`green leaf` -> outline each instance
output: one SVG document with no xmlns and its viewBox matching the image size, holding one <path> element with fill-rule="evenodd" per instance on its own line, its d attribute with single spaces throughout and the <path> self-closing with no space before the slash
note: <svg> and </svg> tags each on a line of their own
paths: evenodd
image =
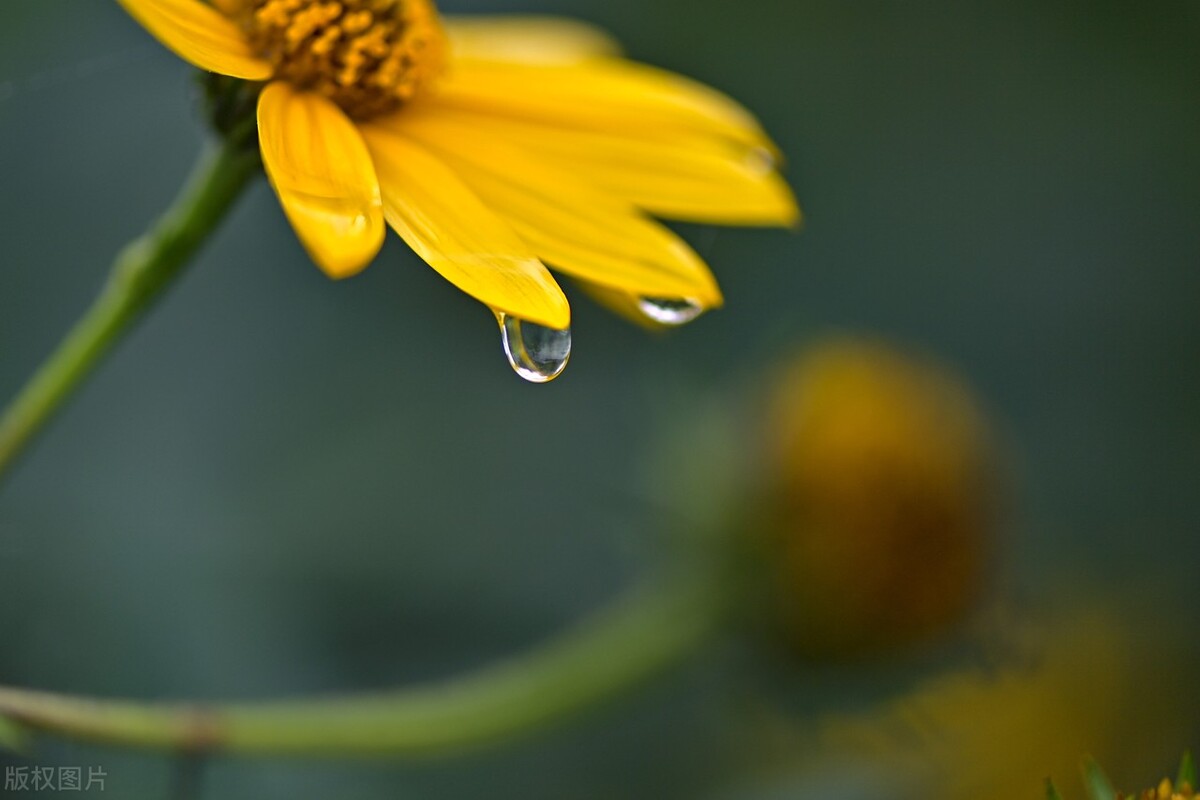
<svg viewBox="0 0 1200 800">
<path fill-rule="evenodd" d="M 1082 764 L 1084 782 L 1091 800 L 1117 800 L 1117 794 L 1108 778 L 1098 764 L 1090 757 L 1085 757 Z"/>
<path fill-rule="evenodd" d="M 1046 790 L 1046 800 L 1062 800 L 1061 796 L 1051 779 L 1047 779 L 1045 784 Z"/>
<path fill-rule="evenodd" d="M 1190 751 L 1185 751 L 1181 761 L 1176 782 L 1177 787 L 1187 786 L 1192 791 L 1197 791 L 1197 777 L 1196 764 Z"/>
</svg>

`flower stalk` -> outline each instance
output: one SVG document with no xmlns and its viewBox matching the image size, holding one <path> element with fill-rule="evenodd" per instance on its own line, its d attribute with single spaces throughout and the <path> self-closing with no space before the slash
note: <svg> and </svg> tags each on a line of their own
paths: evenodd
<svg viewBox="0 0 1200 800">
<path fill-rule="evenodd" d="M 0 687 L 0 717 L 29 732 L 38 731 L 105 744 L 192 754 L 309 757 L 418 756 L 449 755 L 537 730 L 630 690 L 699 649 L 722 624 L 728 604 L 728 584 L 710 577 L 692 574 L 636 590 L 610 608 L 532 652 L 450 681 L 387 692 L 312 700 L 211 706 L 97 700 Z"/>
<path fill-rule="evenodd" d="M 180 196 L 149 231 L 128 245 L 118 256 L 103 289 L 88 310 L 0 416 L 0 479 L 7 472 L 31 441 L 111 349 L 174 280 L 229 211 L 251 179 L 261 171 L 257 148 L 247 145 L 245 136 L 232 136 L 206 151 Z"/>
</svg>

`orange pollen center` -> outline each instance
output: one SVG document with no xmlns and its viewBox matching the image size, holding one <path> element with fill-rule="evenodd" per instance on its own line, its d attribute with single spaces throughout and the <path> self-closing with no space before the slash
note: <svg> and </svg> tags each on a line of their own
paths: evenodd
<svg viewBox="0 0 1200 800">
<path fill-rule="evenodd" d="M 391 111 L 412 98 L 443 70 L 447 47 L 436 9 L 430 0 L 225 0 L 229 15 L 243 28 L 257 52 L 275 66 L 275 77 L 330 98 L 354 118 L 360 119 Z"/>
</svg>

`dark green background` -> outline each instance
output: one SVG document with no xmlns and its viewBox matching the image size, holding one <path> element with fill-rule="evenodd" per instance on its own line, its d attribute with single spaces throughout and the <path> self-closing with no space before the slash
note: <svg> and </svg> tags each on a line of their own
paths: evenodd
<svg viewBox="0 0 1200 800">
<path fill-rule="evenodd" d="M 562 381 L 547 387 L 524 386 L 506 367 L 491 315 L 438 277 L 395 240 L 364 276 L 334 286 L 307 261 L 265 185 L 257 185 L 179 286 L 98 374 L 23 463 L 0 497 L 0 682 L 114 696 L 242 698 L 385 686 L 447 674 L 529 646 L 609 598 L 634 575 L 669 512 L 646 498 L 638 476 L 660 430 L 715 392 L 735 391 L 813 335 L 833 330 L 879 333 L 954 364 L 980 392 L 1004 439 L 1015 479 L 1005 569 L 1014 591 L 1036 594 L 1065 577 L 1195 584 L 1200 520 L 1200 5 L 1194 2 L 845 2 L 841 0 L 493 0 L 445 4 L 445 12 L 528 10 L 576 15 L 611 28 L 635 57 L 695 76 L 730 92 L 757 112 L 789 156 L 788 175 L 808 212 L 805 232 L 699 231 L 694 237 L 723 284 L 729 307 L 672 336 L 652 338 L 575 296 L 575 359 Z M 93 295 L 113 253 L 161 210 L 187 172 L 204 136 L 188 68 L 157 46 L 109 0 L 5 0 L 0 8 L 0 395 L 11 395 Z M 732 718 L 756 671 L 715 655 L 592 717 L 531 741 L 451 763 L 333 767 L 233 762 L 210 771 L 208 797 L 737 798 L 748 742 Z M 63 745 L 45 753 L 52 763 L 105 764 L 115 797 L 165 797 L 170 766 L 156 759 Z"/>
</svg>

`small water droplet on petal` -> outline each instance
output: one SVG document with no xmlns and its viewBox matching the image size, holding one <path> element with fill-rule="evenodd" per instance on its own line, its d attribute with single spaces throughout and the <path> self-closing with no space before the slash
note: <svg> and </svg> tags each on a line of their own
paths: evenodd
<svg viewBox="0 0 1200 800">
<path fill-rule="evenodd" d="M 370 221 L 366 215 L 362 214 L 358 214 L 345 220 L 343 230 L 338 232 L 345 236 L 360 236 L 367 231 Z"/>
<path fill-rule="evenodd" d="M 512 368 L 523 380 L 539 384 L 549 382 L 560 376 L 567 366 L 571 353 L 572 341 L 570 329 L 559 330 L 546 327 L 499 312 L 497 318 L 501 328 L 504 351 Z"/>
<path fill-rule="evenodd" d="M 648 319 L 658 324 L 669 326 L 681 326 L 693 321 L 703 314 L 706 309 L 702 304 L 694 300 L 683 298 L 658 298 L 644 297 L 638 299 L 638 308 Z"/>
<path fill-rule="evenodd" d="M 746 155 L 746 164 L 756 175 L 767 175 L 777 170 L 780 165 L 777 157 L 772 151 L 764 147 L 754 147 L 749 150 Z"/>
</svg>

